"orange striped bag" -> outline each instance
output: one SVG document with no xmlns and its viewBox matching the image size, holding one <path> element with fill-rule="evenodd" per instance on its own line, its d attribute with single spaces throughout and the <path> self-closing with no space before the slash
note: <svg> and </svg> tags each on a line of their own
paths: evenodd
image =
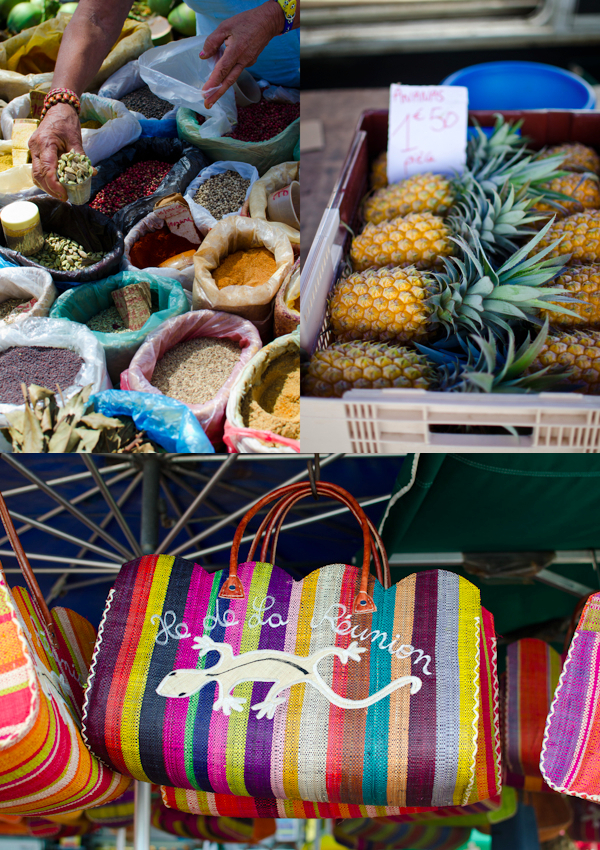
<svg viewBox="0 0 600 850">
<path fill-rule="evenodd" d="M 123 794 L 131 780 L 106 768 L 86 748 L 80 733 L 80 713 L 82 696 L 81 677 L 89 657 L 90 625 L 85 626 L 74 612 L 50 614 L 17 536 L 4 501 L 0 494 L 0 515 L 22 570 L 32 592 L 32 597 L 20 589 L 13 595 L 0 565 L 0 812 L 23 815 L 42 815 L 73 811 L 105 803 Z M 72 624 L 81 629 L 81 644 L 75 637 Z"/>
</svg>

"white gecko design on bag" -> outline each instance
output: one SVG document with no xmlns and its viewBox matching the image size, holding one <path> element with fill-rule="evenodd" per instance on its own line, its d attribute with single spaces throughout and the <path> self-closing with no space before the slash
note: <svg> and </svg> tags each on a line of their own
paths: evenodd
<svg viewBox="0 0 600 850">
<path fill-rule="evenodd" d="M 221 655 L 217 664 L 207 669 L 182 668 L 174 670 L 165 676 L 155 691 L 161 696 L 183 698 L 192 696 L 212 681 L 217 681 L 218 696 L 212 707 L 214 711 L 222 710 L 226 716 L 233 710 L 241 712 L 247 699 L 233 696 L 232 691 L 238 684 L 248 681 L 274 683 L 263 702 L 251 706 L 259 719 L 265 716 L 272 719 L 278 706 L 286 702 L 286 698 L 280 694 L 296 684 L 305 683 L 313 686 L 334 705 L 347 709 L 359 709 L 371 706 L 401 687 L 409 685 L 411 694 L 418 693 L 423 683 L 417 676 L 404 676 L 396 679 L 380 690 L 364 699 L 348 699 L 334 692 L 319 674 L 317 667 L 322 658 L 337 656 L 343 665 L 350 659 L 360 662 L 361 654 L 368 651 L 354 640 L 346 649 L 333 646 L 319 650 L 305 658 L 281 651 L 267 649 L 251 651 L 235 657 L 230 644 L 214 642 L 209 636 L 195 637 L 194 649 L 200 649 L 200 658 L 213 650 Z"/>
</svg>

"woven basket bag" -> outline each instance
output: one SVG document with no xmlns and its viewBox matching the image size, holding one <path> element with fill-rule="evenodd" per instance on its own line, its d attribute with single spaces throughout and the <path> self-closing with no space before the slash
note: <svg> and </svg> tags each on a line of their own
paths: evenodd
<svg viewBox="0 0 600 850">
<path fill-rule="evenodd" d="M 236 530 L 229 569 L 212 574 L 184 559 L 162 555 L 145 556 L 123 566 L 108 597 L 96 645 L 84 707 L 84 733 L 93 753 L 115 770 L 141 780 L 178 788 L 244 797 L 381 807 L 461 806 L 490 798 L 499 792 L 496 716 L 495 649 L 481 653 L 484 630 L 493 636 L 492 617 L 481 609 L 479 591 L 463 577 L 442 570 L 418 573 L 391 587 L 387 560 L 380 554 L 370 523 L 353 497 L 336 485 L 319 482 L 318 493 L 348 504 L 362 527 L 364 548 L 362 569 L 341 564 L 328 565 L 297 582 L 266 558 L 270 536 L 275 542 L 288 509 L 312 492 L 308 483 L 283 487 L 253 505 Z M 237 563 L 240 541 L 251 516 L 276 499 L 260 528 L 265 535 L 260 559 Z M 379 578 L 368 573 L 372 556 Z M 492 708 L 482 717 L 482 700 Z"/>
<path fill-rule="evenodd" d="M 541 773 L 549 786 L 556 791 L 600 803 L 600 592 L 588 598 L 573 637 L 554 697 L 546 723 L 540 762 Z"/>
<path fill-rule="evenodd" d="M 504 754 L 503 763 L 505 784 L 530 791 L 551 791 L 543 779 L 539 765 L 546 720 L 559 679 L 562 664 L 560 655 L 550 645 L 539 639 L 527 638 L 508 645 L 504 701 Z"/>
<path fill-rule="evenodd" d="M 333 836 L 338 843 L 353 850 L 455 850 L 466 845 L 472 830 L 467 827 L 436 826 L 425 824 L 404 824 L 376 821 L 367 819 L 351 819 L 338 821 L 333 830 Z"/>
<path fill-rule="evenodd" d="M 151 820 L 154 827 L 170 834 L 182 837 L 225 844 L 235 844 L 254 845 L 259 844 L 265 839 L 273 835 L 276 831 L 275 820 L 270 818 L 256 819 L 248 819 L 224 817 L 205 817 L 188 814 L 169 809 L 163 805 L 160 798 L 153 803 Z"/>
<path fill-rule="evenodd" d="M 32 595 L 21 589 L 11 592 L 0 564 L 0 813 L 43 815 L 74 811 L 105 802 L 119 796 L 130 785 L 130 779 L 117 774 L 100 763 L 85 746 L 80 733 L 80 711 L 83 691 L 81 682 L 93 629 L 73 612 L 49 612 L 18 538 L 3 499 L 0 494 L 0 515 Z M 74 634 L 73 627 L 82 629 L 79 636 Z"/>
</svg>

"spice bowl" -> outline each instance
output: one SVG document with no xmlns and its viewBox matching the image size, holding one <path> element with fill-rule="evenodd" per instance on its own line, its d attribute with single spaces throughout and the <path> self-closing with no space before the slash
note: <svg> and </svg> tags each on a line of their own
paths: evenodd
<svg viewBox="0 0 600 850">
<path fill-rule="evenodd" d="M 298 181 L 293 181 L 289 185 L 275 191 L 268 198 L 267 207 L 269 219 L 276 222 L 280 222 L 298 230 L 300 227 L 300 185 Z"/>
<path fill-rule="evenodd" d="M 91 196 L 92 174 L 82 183 L 73 185 L 68 184 L 64 184 L 67 192 L 68 201 L 74 205 L 82 205 L 88 203 Z"/>
<path fill-rule="evenodd" d="M 244 69 L 233 86 L 235 95 L 236 106 L 244 107 L 260 101 L 262 94 L 259 86 L 255 79 L 249 71 Z"/>
</svg>

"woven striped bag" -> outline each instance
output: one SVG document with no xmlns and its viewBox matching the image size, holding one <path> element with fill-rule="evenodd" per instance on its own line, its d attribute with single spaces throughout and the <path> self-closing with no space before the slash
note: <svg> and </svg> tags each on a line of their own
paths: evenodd
<svg viewBox="0 0 600 850">
<path fill-rule="evenodd" d="M 107 827 L 115 829 L 133 824 L 134 819 L 135 797 L 134 788 L 129 788 L 123 795 L 111 802 L 105 805 L 86 810 L 85 815 L 89 821 L 103 827 Z"/>
<path fill-rule="evenodd" d="M 455 850 L 465 845 L 471 835 L 471 827 L 459 827 L 437 826 L 425 824 L 403 824 L 371 820 L 372 819 L 350 819 L 337 821 L 333 831 L 333 836 L 338 843 L 353 850 Z"/>
<path fill-rule="evenodd" d="M 465 805 L 498 793 L 493 754 L 489 759 L 480 729 L 486 722 L 489 742 L 494 740 L 492 717 L 481 718 L 482 685 L 481 643 L 483 614 L 478 591 L 468 580 L 446 571 L 421 572 L 389 588 L 389 568 L 384 579 L 368 520 L 352 496 L 334 485 L 318 483 L 319 493 L 349 504 L 362 525 L 364 548 L 363 569 L 339 564 L 327 566 L 298 581 L 264 559 L 271 531 L 275 540 L 286 511 L 312 491 L 304 483 L 283 488 L 254 504 L 236 531 L 228 570 L 209 575 L 201 566 L 172 556 L 145 556 L 124 566 L 109 594 L 99 632 L 84 705 L 84 734 L 94 754 L 115 770 L 144 781 L 219 794 L 387 807 Z M 239 543 L 250 518 L 273 499 L 279 500 L 261 523 L 266 535 L 261 558 L 238 565 Z M 369 574 L 370 554 L 380 575 L 379 581 Z"/>
<path fill-rule="evenodd" d="M 504 740 L 504 784 L 530 791 L 551 791 L 542 778 L 539 765 L 546 720 L 559 679 L 561 668 L 561 656 L 548 644 L 538 639 L 526 638 L 509 645 L 507 656 L 504 708 L 505 733 Z"/>
<path fill-rule="evenodd" d="M 548 785 L 554 790 L 600 803 L 600 592 L 588 598 L 571 643 L 546 723 L 540 763 L 541 772 Z"/>
<path fill-rule="evenodd" d="M 194 814 L 254 817 L 329 818 L 350 818 L 388 816 L 398 816 L 410 821 L 428 817 L 453 816 L 468 814 L 485 814 L 499 809 L 501 805 L 500 793 L 501 785 L 499 714 L 498 709 L 498 681 L 496 659 L 496 640 L 492 615 L 482 608 L 482 630 L 480 642 L 480 682 L 479 743 L 476 760 L 477 782 L 469 802 L 463 807 L 428 808 L 422 807 L 378 807 L 367 805 L 336 803 L 322 803 L 292 800 L 245 797 L 162 786 L 161 790 L 164 802 L 169 807 Z"/>
<path fill-rule="evenodd" d="M 80 735 L 77 699 L 62 669 L 66 665 L 76 667 L 80 660 L 76 652 L 60 655 L 55 643 L 55 618 L 50 615 L 22 549 L 3 500 L 0 495 L 0 514 L 20 564 L 33 594 L 30 600 L 25 590 L 13 596 L 0 566 L 0 810 L 16 814 L 41 815 L 73 811 L 104 802 L 120 795 L 130 783 L 130 779 L 116 774 L 97 761 L 86 748 Z"/>
<path fill-rule="evenodd" d="M 201 817 L 180 812 L 166 808 L 159 799 L 153 804 L 151 820 L 153 826 L 167 833 L 186 838 L 193 838 L 217 843 L 253 845 L 259 844 L 265 839 L 275 834 L 276 828 L 274 819 L 249 819 L 222 817 Z"/>
</svg>

